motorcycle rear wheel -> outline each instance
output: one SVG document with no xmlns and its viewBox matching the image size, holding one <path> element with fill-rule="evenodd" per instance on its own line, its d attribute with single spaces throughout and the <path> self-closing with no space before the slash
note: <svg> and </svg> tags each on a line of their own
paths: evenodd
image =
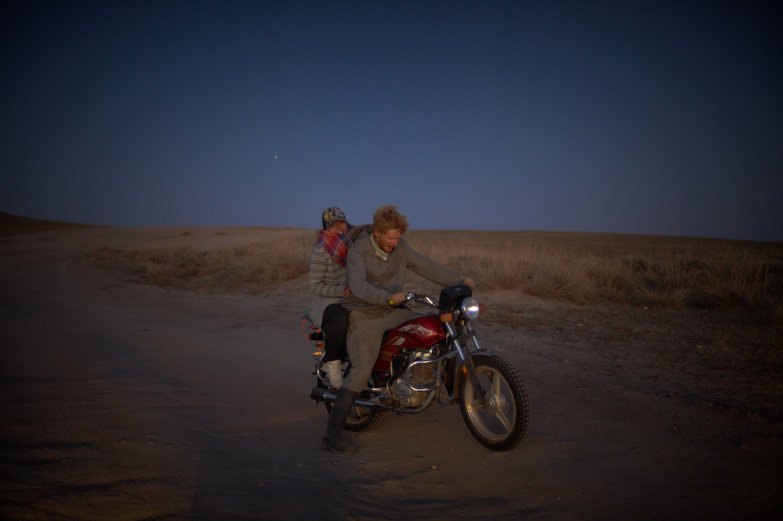
<svg viewBox="0 0 783 521">
<path fill-rule="evenodd" d="M 354 404 L 346 421 L 345 428 L 347 430 L 357 432 L 367 431 L 379 423 L 383 412 L 370 410 Z M 328 402 L 324 402 L 327 412 L 331 412 L 332 407 L 332 403 Z M 316 386 L 326 388 L 327 386 L 318 380 Z"/>
<path fill-rule="evenodd" d="M 503 359 L 494 355 L 475 355 L 472 357 L 478 379 L 487 396 L 487 406 L 483 407 L 471 380 L 463 370 L 459 372 L 460 388 L 460 407 L 463 418 L 471 434 L 483 445 L 493 450 L 500 451 L 509 450 L 517 446 L 526 435 L 529 424 L 530 408 L 529 401 L 524 384 L 515 369 Z"/>
</svg>

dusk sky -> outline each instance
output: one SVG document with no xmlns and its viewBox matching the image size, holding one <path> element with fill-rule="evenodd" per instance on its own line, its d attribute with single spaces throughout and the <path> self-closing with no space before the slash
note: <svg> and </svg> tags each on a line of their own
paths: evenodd
<svg viewBox="0 0 783 521">
<path fill-rule="evenodd" d="M 171 225 L 226 225 L 319 227 L 322 208 L 340 205 L 353 223 L 369 222 L 376 206 L 395 203 L 416 229 L 563 230 L 783 241 L 783 13 L 778 2 L 608 2 L 402 1 L 238 2 L 224 1 L 59 2 L 5 1 L 1 7 L 0 211 L 38 218 L 122 226 Z"/>
</svg>

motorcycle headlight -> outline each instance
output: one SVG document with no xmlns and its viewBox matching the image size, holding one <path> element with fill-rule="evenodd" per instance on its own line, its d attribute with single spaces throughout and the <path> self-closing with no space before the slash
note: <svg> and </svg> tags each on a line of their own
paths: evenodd
<svg viewBox="0 0 783 521">
<path fill-rule="evenodd" d="M 478 301 L 472 297 L 468 297 L 463 300 L 460 306 L 460 312 L 463 316 L 469 320 L 474 320 L 478 318 L 479 314 L 480 307 Z"/>
</svg>

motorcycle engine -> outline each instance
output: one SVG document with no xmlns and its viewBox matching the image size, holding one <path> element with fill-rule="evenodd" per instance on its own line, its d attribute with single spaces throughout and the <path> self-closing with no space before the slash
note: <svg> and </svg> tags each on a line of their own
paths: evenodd
<svg viewBox="0 0 783 521">
<path fill-rule="evenodd" d="M 399 400 L 401 406 L 408 408 L 420 407 L 425 401 L 429 393 L 429 390 L 438 385 L 438 372 L 437 363 L 427 362 L 437 354 L 429 351 L 414 351 L 408 354 L 409 358 L 406 366 L 410 366 L 409 379 L 406 379 L 405 374 L 396 379 L 391 386 L 393 396 Z"/>
</svg>

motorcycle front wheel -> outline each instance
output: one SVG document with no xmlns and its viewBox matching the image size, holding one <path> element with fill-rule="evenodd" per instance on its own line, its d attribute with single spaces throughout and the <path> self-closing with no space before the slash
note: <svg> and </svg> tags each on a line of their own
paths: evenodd
<svg viewBox="0 0 783 521">
<path fill-rule="evenodd" d="M 530 408 L 525 386 L 515 369 L 503 359 L 494 355 L 474 355 L 472 358 L 478 380 L 487 397 L 483 406 L 480 396 L 471 379 L 467 377 L 466 371 L 460 371 L 460 407 L 463 418 L 472 435 L 483 445 L 493 450 L 500 451 L 509 450 L 517 446 L 526 435 L 529 424 Z"/>
</svg>

